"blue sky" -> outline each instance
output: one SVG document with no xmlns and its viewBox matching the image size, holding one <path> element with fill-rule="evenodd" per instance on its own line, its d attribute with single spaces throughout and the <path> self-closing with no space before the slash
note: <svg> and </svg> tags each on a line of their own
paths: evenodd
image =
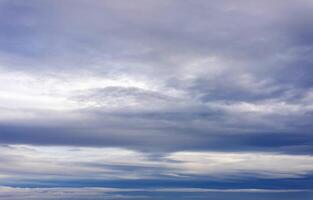
<svg viewBox="0 0 313 200">
<path fill-rule="evenodd" d="M 134 0 L 130 1 L 70 0 L 0 0 L 0 198 L 5 200 L 18 199 L 161 199 L 201 199 L 308 200 L 313 198 L 313 39 L 313 2 L 309 0 L 280 0 L 274 1 L 225 0 L 217 1 L 197 0 Z"/>
</svg>

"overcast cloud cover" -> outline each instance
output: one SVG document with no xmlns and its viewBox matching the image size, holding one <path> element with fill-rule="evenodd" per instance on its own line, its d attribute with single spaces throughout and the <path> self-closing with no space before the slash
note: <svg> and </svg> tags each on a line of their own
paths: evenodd
<svg viewBox="0 0 313 200">
<path fill-rule="evenodd" d="M 313 9 L 313 0 L 252 0 L 130 0 L 0 0 L 0 194 L 0 199 L 143 199 L 207 199 L 226 200 L 231 199 L 264 200 L 297 199 L 308 200 L 313 198 Z"/>
</svg>

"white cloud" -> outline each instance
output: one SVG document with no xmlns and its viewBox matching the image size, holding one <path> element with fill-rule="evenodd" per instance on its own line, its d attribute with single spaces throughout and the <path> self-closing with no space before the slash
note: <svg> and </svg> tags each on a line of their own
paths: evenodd
<svg viewBox="0 0 313 200">
<path fill-rule="evenodd" d="M 300 177 L 313 171 L 313 157 L 308 155 L 288 155 L 268 153 L 232 153 L 210 152 L 178 152 L 170 154 L 167 158 L 179 162 L 179 164 L 173 164 L 173 167 L 177 168 L 178 172 L 182 171 L 186 173 L 202 175 L 223 176 L 243 176 L 248 175 L 272 178 Z"/>
</svg>

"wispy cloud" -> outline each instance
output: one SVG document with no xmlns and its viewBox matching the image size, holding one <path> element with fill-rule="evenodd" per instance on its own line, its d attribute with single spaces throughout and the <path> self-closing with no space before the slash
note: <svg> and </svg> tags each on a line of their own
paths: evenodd
<svg viewBox="0 0 313 200">
<path fill-rule="evenodd" d="M 95 179 L 99 180 L 108 179 L 169 179 L 173 178 L 182 180 L 189 177 L 196 176 L 210 177 L 214 179 L 225 179 L 254 177 L 265 178 L 291 178 L 302 177 L 313 172 L 313 157 L 308 155 L 290 155 L 267 153 L 238 153 L 216 152 L 176 152 L 158 156 L 126 149 L 110 148 L 45 147 L 24 146 L 1 146 L 1 154 L 2 165 L 0 169 L 2 176 L 1 181 L 4 185 L 6 181 L 29 179 L 50 179 L 63 180 L 64 178 L 73 179 Z"/>
</svg>

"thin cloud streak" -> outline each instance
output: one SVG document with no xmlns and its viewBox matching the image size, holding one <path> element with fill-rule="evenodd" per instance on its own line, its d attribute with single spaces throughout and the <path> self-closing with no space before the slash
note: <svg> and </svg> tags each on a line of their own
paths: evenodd
<svg viewBox="0 0 313 200">
<path fill-rule="evenodd" d="M 313 192 L 309 190 L 272 190 L 250 189 L 236 189 L 232 190 L 224 189 L 212 189 L 190 188 L 177 188 L 165 189 L 161 188 L 143 189 L 132 189 L 110 188 L 22 188 L 4 187 L 0 187 L 0 197 L 5 200 L 18 199 L 48 199 L 53 200 L 62 198 L 77 199 L 86 199 L 84 198 L 93 199 L 145 199 L 154 198 L 159 196 L 158 200 L 159 199 L 164 199 L 168 197 L 166 195 L 172 194 L 177 195 L 177 193 L 182 193 L 188 196 L 192 194 L 194 195 L 197 194 L 204 198 L 207 197 L 214 196 L 215 193 L 219 194 L 223 194 L 224 196 L 228 196 L 228 193 L 238 193 L 242 196 L 245 196 L 245 194 L 253 194 L 257 193 L 266 194 L 275 194 L 274 199 L 277 194 L 285 194 L 289 195 L 294 193 L 296 194 L 305 193 L 309 194 Z M 155 191 L 163 195 L 154 195 Z M 304 195 L 304 199 L 307 199 Z M 198 196 L 196 199 L 200 198 Z"/>
</svg>

